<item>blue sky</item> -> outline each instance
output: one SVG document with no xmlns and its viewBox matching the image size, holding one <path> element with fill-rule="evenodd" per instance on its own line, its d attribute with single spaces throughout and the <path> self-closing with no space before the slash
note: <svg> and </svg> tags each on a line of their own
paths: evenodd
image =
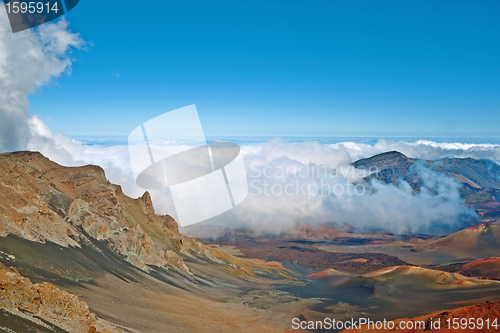
<svg viewBox="0 0 500 333">
<path fill-rule="evenodd" d="M 31 113 L 40 115 L 54 131 L 71 135 L 128 135 L 136 126 L 162 113 L 195 103 L 207 136 L 259 135 L 278 136 L 473 137 L 500 137 L 500 3 L 495 1 L 213 1 L 98 1 L 82 0 L 67 16 L 72 32 L 79 32 L 87 44 L 86 49 L 75 51 L 72 75 L 58 79 L 31 96 Z"/>
</svg>

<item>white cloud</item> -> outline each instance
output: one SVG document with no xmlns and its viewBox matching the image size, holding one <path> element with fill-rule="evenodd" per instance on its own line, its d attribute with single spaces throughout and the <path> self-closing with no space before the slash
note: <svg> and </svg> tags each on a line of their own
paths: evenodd
<svg viewBox="0 0 500 333">
<path fill-rule="evenodd" d="M 426 142 L 413 143 L 380 141 L 373 145 L 350 142 L 323 145 L 316 142 L 290 143 L 280 140 L 272 140 L 263 144 L 250 145 L 244 146 L 251 193 L 242 205 L 213 221 L 231 226 L 248 227 L 265 232 L 279 232 L 298 224 L 315 224 L 332 223 L 342 225 L 346 224 L 361 229 L 381 229 L 396 232 L 421 232 L 436 226 L 453 226 L 474 214 L 464 205 L 459 193 L 459 185 L 455 180 L 424 168 L 417 169 L 424 181 L 424 185 L 420 193 L 414 193 L 408 184 L 404 182 L 397 187 L 374 181 L 363 191 L 361 186 L 355 187 L 356 181 L 366 175 L 353 168 L 349 164 L 358 159 L 393 150 L 399 150 L 413 157 L 428 158 L 439 158 L 457 155 L 462 157 L 482 151 L 484 147 L 492 151 L 499 147 L 473 146 L 462 147 L 458 144 L 443 144 L 444 148 L 450 146 L 454 149 L 442 148 L 441 144 Z M 325 175 L 325 167 L 335 169 L 333 174 Z"/>
<path fill-rule="evenodd" d="M 36 133 L 31 130 L 28 96 L 39 88 L 53 79 L 70 72 L 71 68 L 71 62 L 70 53 L 73 48 L 79 48 L 83 43 L 78 34 L 71 33 L 68 29 L 68 23 L 64 20 L 60 20 L 56 23 L 42 25 L 36 29 L 27 30 L 17 33 L 10 33 L 10 28 L 7 16 L 4 11 L 0 11 L 0 40 L 0 120 L 0 151 L 25 149 L 29 144 L 36 145 L 37 141 Z M 44 140 L 49 140 L 51 136 L 43 135 Z M 33 122 L 39 122 L 36 118 Z"/>
</svg>

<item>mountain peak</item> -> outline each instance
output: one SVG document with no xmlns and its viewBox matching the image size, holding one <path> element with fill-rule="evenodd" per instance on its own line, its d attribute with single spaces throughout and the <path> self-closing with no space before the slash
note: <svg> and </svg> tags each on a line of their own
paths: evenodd
<svg viewBox="0 0 500 333">
<path fill-rule="evenodd" d="M 394 150 L 395 151 L 391 151 L 379 154 L 375 156 L 396 156 L 405 158 L 409 158 L 407 156 L 402 153 L 398 151 Z"/>
<path fill-rule="evenodd" d="M 353 163 L 353 166 L 359 169 L 371 169 L 375 168 L 377 172 L 372 174 L 368 179 L 375 178 L 378 180 L 388 184 L 398 184 L 401 179 L 405 179 L 411 172 L 411 168 L 415 162 L 415 160 L 409 158 L 403 154 L 397 151 L 391 151 L 376 155 L 372 157 L 359 160 Z"/>
<path fill-rule="evenodd" d="M 388 163 L 391 165 L 394 165 L 394 163 L 403 162 L 414 161 L 400 152 L 396 151 L 389 151 L 391 152 L 386 152 L 372 156 L 373 157 L 361 159 L 353 163 L 354 167 L 359 167 L 382 166 Z"/>
</svg>

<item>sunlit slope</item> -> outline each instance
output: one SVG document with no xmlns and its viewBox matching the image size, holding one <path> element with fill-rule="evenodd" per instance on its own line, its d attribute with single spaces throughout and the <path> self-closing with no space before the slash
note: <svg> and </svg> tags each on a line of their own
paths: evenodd
<svg viewBox="0 0 500 333">
<path fill-rule="evenodd" d="M 465 258 L 469 257 L 480 258 L 495 256 L 500 256 L 500 225 L 495 224 L 481 223 L 481 224 L 465 229 L 440 239 L 434 240 L 425 245 L 423 249 L 444 252 L 456 255 L 456 256 Z"/>
</svg>

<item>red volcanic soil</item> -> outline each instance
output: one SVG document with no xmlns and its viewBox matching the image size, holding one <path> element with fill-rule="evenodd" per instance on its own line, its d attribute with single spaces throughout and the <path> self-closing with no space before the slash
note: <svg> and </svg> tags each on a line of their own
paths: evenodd
<svg viewBox="0 0 500 333">
<path fill-rule="evenodd" d="M 487 209 L 487 210 L 500 208 L 500 202 L 496 201 L 488 201 L 490 202 L 485 202 L 473 205 L 477 209 Z"/>
<path fill-rule="evenodd" d="M 455 285 L 462 284 L 466 284 L 466 281 L 458 280 L 460 281 L 455 281 L 451 283 Z"/>
<path fill-rule="evenodd" d="M 408 264 L 395 256 L 379 253 L 344 253 L 330 252 L 320 249 L 312 242 L 307 241 L 301 242 L 278 237 L 270 238 L 261 238 L 241 237 L 241 238 L 211 242 L 220 246 L 230 246 L 238 249 L 245 257 L 264 260 L 297 261 L 309 267 L 320 269 L 327 269 L 332 268 L 348 272 L 352 274 L 364 274 L 380 268 Z"/>
<path fill-rule="evenodd" d="M 341 263 L 364 263 L 368 262 L 368 260 L 363 258 L 356 258 L 358 259 L 353 259 L 344 261 Z"/>
<path fill-rule="evenodd" d="M 475 231 L 479 230 L 480 231 L 486 228 L 487 226 L 487 224 L 485 223 L 480 223 L 480 224 L 473 226 L 465 230 L 471 230 L 469 231 L 475 230 Z"/>
<path fill-rule="evenodd" d="M 468 277 L 462 275 L 458 273 L 452 273 L 439 270 L 425 268 L 414 266 L 396 266 L 377 270 L 366 274 L 361 275 L 361 279 L 371 279 L 375 286 L 379 285 L 384 287 L 378 291 L 382 292 L 387 288 L 395 290 L 406 287 L 410 287 L 415 290 L 435 290 L 458 289 L 481 287 L 488 288 L 493 286 L 498 287 L 498 282 Z"/>
<path fill-rule="evenodd" d="M 490 258 L 486 258 L 470 262 L 462 266 L 462 270 L 468 270 L 487 264 L 492 264 L 496 266 L 497 264 L 500 268 L 500 258 L 498 257 L 492 257 Z"/>
<path fill-rule="evenodd" d="M 384 275 L 390 273 L 394 271 L 399 272 L 404 271 L 413 267 L 414 266 L 392 266 L 394 267 L 389 267 L 381 269 L 362 275 L 362 277 L 374 277 Z"/>
<path fill-rule="evenodd" d="M 279 262 L 275 261 L 271 261 L 269 262 L 268 262 L 264 265 L 269 266 L 283 268 L 284 268 L 283 264 Z"/>
<path fill-rule="evenodd" d="M 486 222 L 494 223 L 498 223 L 500 220 L 500 202 L 496 201 L 486 201 L 488 202 L 484 202 L 473 204 L 472 206 L 477 212 L 481 218 L 481 221 Z"/>
<path fill-rule="evenodd" d="M 473 261 L 463 265 L 458 271 L 463 275 L 467 276 L 488 278 L 493 279 L 500 279 L 500 257 L 491 257 Z"/>
<path fill-rule="evenodd" d="M 334 269 L 327 269 L 320 272 L 314 273 L 308 275 L 307 278 L 312 279 L 322 279 L 327 277 L 338 276 L 349 276 L 350 274 L 338 271 Z"/>
<path fill-rule="evenodd" d="M 490 326 L 488 328 L 486 322 L 493 323 L 495 319 L 500 316 L 500 302 L 488 302 L 471 306 L 459 308 L 452 310 L 438 312 L 423 316 L 410 319 L 406 319 L 393 320 L 395 328 L 393 329 L 375 329 L 364 326 L 360 329 L 356 329 L 357 332 L 376 332 L 380 333 L 389 332 L 407 333 L 414 332 L 437 332 L 441 333 L 456 332 L 475 332 L 479 333 L 488 332 L 496 332 L 497 328 Z M 454 318 L 463 319 L 476 323 L 479 323 L 478 319 L 481 318 L 483 324 L 481 329 L 476 328 L 468 330 L 466 329 L 453 329 L 453 327 L 448 327 L 448 318 L 452 324 Z M 423 329 L 399 329 L 399 325 L 404 322 L 405 326 L 409 322 L 423 322 L 426 327 Z M 437 323 L 438 319 L 440 323 L 440 328 L 435 328 L 431 329 L 431 323 Z M 497 319 L 496 323 L 500 325 Z"/>
</svg>

